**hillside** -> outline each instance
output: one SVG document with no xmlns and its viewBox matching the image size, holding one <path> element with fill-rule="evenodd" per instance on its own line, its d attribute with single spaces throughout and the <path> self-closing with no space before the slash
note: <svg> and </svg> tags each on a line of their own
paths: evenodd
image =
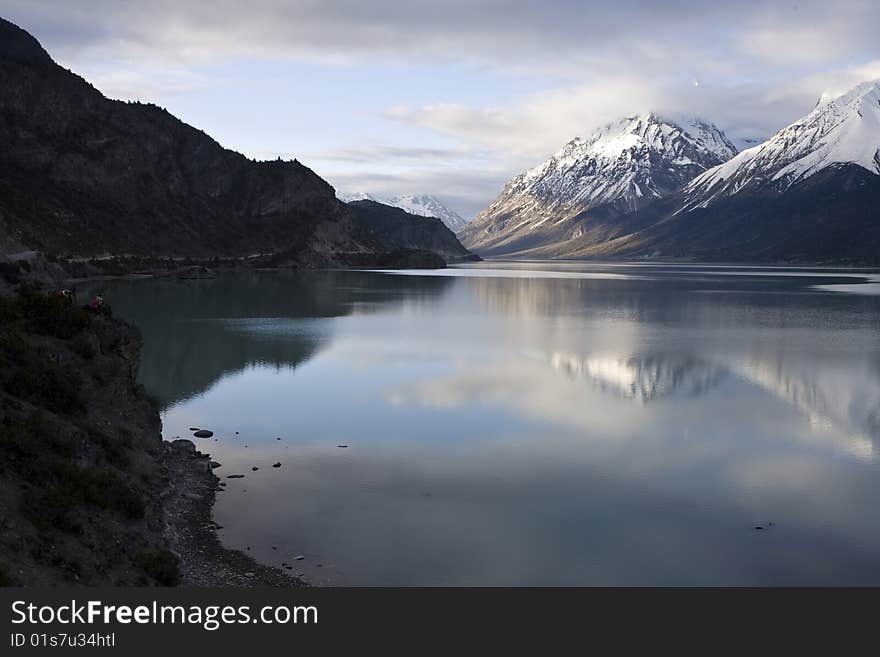
<svg viewBox="0 0 880 657">
<path fill-rule="evenodd" d="M 353 192 L 351 193 L 337 193 L 339 198 L 348 203 L 354 201 L 367 200 L 402 209 L 412 215 L 424 217 L 437 217 L 454 233 L 458 232 L 468 223 L 465 219 L 434 196 L 426 195 L 377 196 L 368 192 Z"/>
<path fill-rule="evenodd" d="M 351 211 L 336 198 L 332 187 L 297 160 L 257 162 L 224 148 L 212 138 L 153 105 L 109 100 L 79 76 L 56 65 L 35 39 L 8 21 L 0 19 L 0 184 L 0 246 L 6 251 L 28 248 L 67 258 L 107 254 L 206 258 L 280 254 L 284 264 L 310 266 L 381 263 L 387 248 L 355 221 Z"/>
<path fill-rule="evenodd" d="M 362 200 L 349 203 L 359 221 L 370 230 L 384 243 L 392 247 L 404 249 L 415 249 L 434 252 L 441 256 L 448 263 L 460 262 L 480 259 L 462 245 L 450 228 L 445 225 L 440 218 L 413 215 L 399 208 L 368 200 Z"/>
</svg>

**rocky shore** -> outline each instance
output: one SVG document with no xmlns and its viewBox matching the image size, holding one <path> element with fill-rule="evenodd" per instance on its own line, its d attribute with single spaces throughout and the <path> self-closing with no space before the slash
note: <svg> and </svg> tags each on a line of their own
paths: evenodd
<svg viewBox="0 0 880 657">
<path fill-rule="evenodd" d="M 162 492 L 162 505 L 165 512 L 165 534 L 170 550 L 179 558 L 181 578 L 184 585 L 212 587 L 223 586 L 251 587 L 256 586 L 287 587 L 304 585 L 303 581 L 279 569 L 262 565 L 242 552 L 225 548 L 220 543 L 211 511 L 220 480 L 213 474 L 209 456 L 196 450 L 195 445 L 189 440 L 178 439 L 164 445 L 165 451 L 163 459 L 168 485 Z"/>
<path fill-rule="evenodd" d="M 298 586 L 304 583 L 279 569 L 262 566 L 243 553 L 226 549 L 219 542 L 211 513 L 219 481 L 211 470 L 209 456 L 198 452 L 190 441 L 163 442 L 158 403 L 135 381 L 142 342 L 138 329 L 106 314 L 91 314 L 75 303 L 24 283 L 14 295 L 0 289 L 0 498 L 0 585 L 45 586 L 72 585 L 152 586 Z"/>
</svg>

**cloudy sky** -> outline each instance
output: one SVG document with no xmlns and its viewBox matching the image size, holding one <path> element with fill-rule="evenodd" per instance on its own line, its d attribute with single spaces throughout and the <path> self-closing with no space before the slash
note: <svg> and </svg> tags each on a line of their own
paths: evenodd
<svg viewBox="0 0 880 657">
<path fill-rule="evenodd" d="M 234 149 L 257 158 L 297 157 L 343 191 L 368 191 L 379 194 L 429 193 L 468 217 L 487 205 L 510 177 L 545 158 L 570 139 L 619 116 L 651 110 L 671 116 L 699 115 L 714 121 L 735 140 L 767 136 L 809 111 L 820 94 L 838 92 L 862 80 L 880 78 L 880 3 L 875 0 L 775 1 L 494 0 L 150 0 L 0 0 L 0 14 L 34 34 L 59 63 L 79 73 L 110 97 L 155 102 Z"/>
</svg>

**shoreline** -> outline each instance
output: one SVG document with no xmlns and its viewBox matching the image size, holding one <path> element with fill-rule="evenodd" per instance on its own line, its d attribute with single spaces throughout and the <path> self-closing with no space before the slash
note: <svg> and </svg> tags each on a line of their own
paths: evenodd
<svg viewBox="0 0 880 657">
<path fill-rule="evenodd" d="M 90 315 L 75 303 L 25 284 L 11 295 L 0 285 L 0 413 L 4 426 L 0 458 L 0 586 L 102 586 L 300 587 L 308 584 L 279 567 L 260 564 L 249 555 L 222 546 L 212 514 L 220 479 L 211 470 L 210 459 L 187 440 L 163 441 L 159 404 L 136 380 L 143 338 L 135 325 L 100 313 Z"/>
<path fill-rule="evenodd" d="M 181 580 L 180 586 L 211 587 L 247 587 L 266 586 L 280 588 L 310 586 L 305 581 L 277 567 L 262 564 L 243 552 L 223 546 L 217 532 L 218 526 L 213 519 L 213 508 L 217 492 L 224 490 L 218 484 L 220 480 L 212 471 L 209 455 L 198 451 L 191 440 L 178 439 L 171 442 L 164 441 L 162 462 L 167 484 L 161 495 L 165 524 L 164 534 L 170 550 L 178 557 Z"/>
</svg>

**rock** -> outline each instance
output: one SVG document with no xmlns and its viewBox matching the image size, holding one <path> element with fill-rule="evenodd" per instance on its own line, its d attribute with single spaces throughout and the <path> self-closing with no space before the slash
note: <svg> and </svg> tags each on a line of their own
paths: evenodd
<svg viewBox="0 0 880 657">
<path fill-rule="evenodd" d="M 252 467 L 252 471 L 258 471 L 260 467 L 254 466 Z"/>
<path fill-rule="evenodd" d="M 347 445 L 338 445 L 339 448 L 346 448 L 349 446 Z"/>
<path fill-rule="evenodd" d="M 253 572 L 248 572 L 244 573 L 245 578 L 246 577 L 251 578 L 255 576 L 255 573 Z"/>
<path fill-rule="evenodd" d="M 281 463 L 279 462 L 277 462 L 272 465 L 273 468 L 279 468 L 281 467 Z"/>
<path fill-rule="evenodd" d="M 196 449 L 195 445 L 192 441 L 185 439 L 177 439 L 170 443 L 173 448 L 178 449 L 192 453 L 195 453 Z"/>
<path fill-rule="evenodd" d="M 193 435 L 198 438 L 210 438 L 214 435 L 212 431 L 208 430 L 200 429 L 195 431 Z"/>
<path fill-rule="evenodd" d="M 305 557 L 302 555 L 297 555 L 299 556 L 295 556 L 294 559 L 296 561 L 304 560 Z"/>
<path fill-rule="evenodd" d="M 189 430 L 193 432 L 201 430 L 197 427 L 190 427 Z"/>
<path fill-rule="evenodd" d="M 211 469 L 216 469 L 222 467 L 222 464 L 216 461 L 210 461 L 210 465 Z"/>
<path fill-rule="evenodd" d="M 232 475 L 228 475 L 227 478 L 230 479 L 238 479 L 243 478 L 246 476 L 242 474 L 234 474 Z"/>
<path fill-rule="evenodd" d="M 177 278 L 183 280 L 206 279 L 215 278 L 216 274 L 214 271 L 202 265 L 194 265 L 196 266 L 187 267 L 177 271 L 176 274 Z"/>
</svg>

